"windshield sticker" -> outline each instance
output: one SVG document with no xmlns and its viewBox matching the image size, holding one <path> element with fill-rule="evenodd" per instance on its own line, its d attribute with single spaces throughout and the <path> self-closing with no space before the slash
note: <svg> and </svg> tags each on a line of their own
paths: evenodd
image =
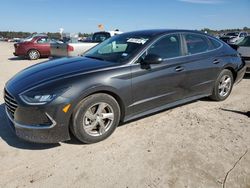
<svg viewBox="0 0 250 188">
<path fill-rule="evenodd" d="M 141 39 L 135 38 L 131 38 L 127 40 L 127 42 L 139 44 L 145 44 L 146 43 L 148 39 Z"/>
</svg>

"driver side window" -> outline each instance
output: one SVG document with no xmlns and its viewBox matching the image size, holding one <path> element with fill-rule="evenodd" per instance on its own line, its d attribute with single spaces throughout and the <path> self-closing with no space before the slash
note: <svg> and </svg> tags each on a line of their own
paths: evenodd
<svg viewBox="0 0 250 188">
<path fill-rule="evenodd" d="M 157 55 L 163 59 L 172 58 L 176 57 L 181 56 L 181 48 L 179 35 L 175 35 L 177 34 L 173 35 L 168 35 L 162 38 L 156 42 L 148 49 L 147 54 L 152 54 Z"/>
</svg>

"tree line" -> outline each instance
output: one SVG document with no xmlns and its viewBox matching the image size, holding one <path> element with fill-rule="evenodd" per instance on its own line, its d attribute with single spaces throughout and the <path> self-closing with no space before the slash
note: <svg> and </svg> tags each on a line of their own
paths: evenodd
<svg viewBox="0 0 250 188">
<path fill-rule="evenodd" d="M 214 30 L 207 28 L 201 29 L 201 32 L 207 32 L 209 34 L 214 35 L 218 35 L 227 33 L 232 32 L 236 32 L 245 31 L 249 33 L 250 35 L 250 28 L 248 27 L 242 27 L 244 28 L 229 29 L 218 30 Z"/>
<path fill-rule="evenodd" d="M 11 39 L 16 38 L 25 38 L 33 34 L 37 34 L 37 32 L 32 32 L 34 33 L 28 32 L 20 32 L 22 31 L 17 32 L 13 31 L 0 31 L 0 37 Z M 46 32 L 48 33 L 43 33 L 41 34 L 45 34 L 50 38 L 59 39 L 61 38 L 61 34 L 58 32 Z M 79 37 L 88 37 L 93 34 L 91 33 L 79 33 Z"/>
<path fill-rule="evenodd" d="M 14 38 L 25 38 L 33 34 L 37 34 L 37 32 L 33 33 L 29 32 L 24 32 L 18 31 L 20 32 L 10 31 L 0 31 L 0 37 L 11 39 Z M 232 29 L 215 30 L 207 28 L 202 29 L 199 31 L 203 32 L 207 32 L 209 34 L 214 35 L 218 35 L 224 33 L 239 31 L 245 31 L 249 33 L 250 35 L 250 29 L 249 27 L 245 27 L 241 29 L 240 28 Z M 60 33 L 58 32 L 47 32 L 49 33 L 44 33 L 42 34 L 47 34 L 49 38 L 60 39 L 61 37 Z M 79 37 L 88 37 L 92 35 L 94 33 L 83 33 L 79 32 Z"/>
</svg>

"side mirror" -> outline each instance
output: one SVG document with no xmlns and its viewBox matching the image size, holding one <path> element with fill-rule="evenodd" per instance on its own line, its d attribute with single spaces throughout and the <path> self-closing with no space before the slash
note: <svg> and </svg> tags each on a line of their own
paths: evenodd
<svg viewBox="0 0 250 188">
<path fill-rule="evenodd" d="M 163 60 L 160 56 L 153 54 L 147 54 L 143 60 L 142 63 L 147 64 L 160 64 Z"/>
</svg>

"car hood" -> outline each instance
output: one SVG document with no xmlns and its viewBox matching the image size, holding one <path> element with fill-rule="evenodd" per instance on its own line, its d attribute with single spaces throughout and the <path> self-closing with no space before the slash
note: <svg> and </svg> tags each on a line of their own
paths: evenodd
<svg viewBox="0 0 250 188">
<path fill-rule="evenodd" d="M 87 58 L 83 57 L 76 57 L 74 58 L 62 58 L 41 63 L 34 65 L 23 70 L 17 74 L 7 82 L 6 87 L 7 90 L 14 94 L 19 94 L 24 91 L 31 88 L 39 85 L 40 84 L 50 82 L 58 79 L 62 79 L 66 77 L 86 73 L 90 71 L 100 70 L 101 69 L 118 65 L 115 63 Z"/>
</svg>

